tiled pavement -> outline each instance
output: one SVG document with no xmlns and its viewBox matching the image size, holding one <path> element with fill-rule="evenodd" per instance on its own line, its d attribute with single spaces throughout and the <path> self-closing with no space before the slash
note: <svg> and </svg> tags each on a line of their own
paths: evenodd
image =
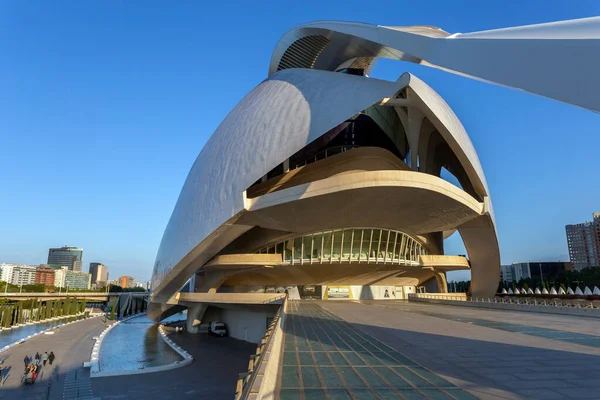
<svg viewBox="0 0 600 400">
<path fill-rule="evenodd" d="M 281 399 L 387 399 L 394 398 L 417 399 L 474 399 L 474 397 L 385 344 L 348 323 L 314 303 L 292 301 L 289 305 L 285 328 L 283 361 L 281 369 L 279 395 Z"/>
<path fill-rule="evenodd" d="M 501 311 L 450 306 L 401 303 L 392 301 L 364 302 L 329 301 L 317 303 L 359 330 L 372 336 L 451 383 L 482 399 L 523 399 L 527 398 L 546 399 L 600 399 L 600 349 L 594 345 L 596 336 L 600 336 L 600 319 L 581 318 L 558 315 L 539 315 L 534 313 Z M 580 335 L 570 335 L 579 331 L 587 333 L 583 341 L 569 339 L 582 339 Z"/>
<path fill-rule="evenodd" d="M 411 311 L 417 313 L 424 315 L 460 322 L 511 332 L 546 338 L 576 344 L 587 346 L 600 348 L 600 336 L 559 330 L 555 329 L 511 323 L 504 321 L 492 321 L 488 319 L 482 319 L 459 316 L 439 312 L 421 311 Z"/>
</svg>

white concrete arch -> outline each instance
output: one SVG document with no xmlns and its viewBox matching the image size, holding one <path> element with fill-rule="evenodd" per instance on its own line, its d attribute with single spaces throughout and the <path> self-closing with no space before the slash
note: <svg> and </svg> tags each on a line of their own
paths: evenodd
<svg viewBox="0 0 600 400">
<path fill-rule="evenodd" d="M 298 67 L 320 69 L 334 71 L 349 60 L 360 57 L 396 59 L 430 66 L 468 77 L 522 90 L 600 112 L 600 100 L 597 95 L 600 90 L 600 80 L 596 78 L 600 59 L 600 17 L 589 18 L 461 34 L 450 34 L 438 28 L 423 26 L 395 27 L 352 22 L 324 21 L 300 25 L 285 33 L 274 49 L 269 68 L 269 76 L 282 68 L 281 60 L 286 52 L 294 43 L 307 37 L 319 38 L 319 48 L 313 48 L 310 43 L 303 43 L 303 52 Z M 287 62 L 286 67 L 294 64 Z"/>
</svg>

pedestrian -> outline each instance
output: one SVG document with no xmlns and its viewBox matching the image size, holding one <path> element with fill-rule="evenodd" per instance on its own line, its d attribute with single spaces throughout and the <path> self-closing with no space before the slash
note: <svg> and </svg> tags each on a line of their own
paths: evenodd
<svg viewBox="0 0 600 400">
<path fill-rule="evenodd" d="M 28 356 L 26 355 L 25 355 L 24 359 L 25 369 L 29 364 L 30 360 Z"/>
<path fill-rule="evenodd" d="M 55 358 L 55 356 L 53 352 L 54 351 L 51 351 L 48 357 L 49 363 L 51 365 L 52 365 Z"/>
<path fill-rule="evenodd" d="M 40 356 L 41 357 L 39 353 L 40 352 L 36 352 L 35 356 L 35 360 L 40 360 Z"/>
<path fill-rule="evenodd" d="M 47 361 L 49 357 L 49 355 L 47 351 L 42 355 L 42 357 L 41 358 L 44 366 L 45 366 Z"/>
</svg>

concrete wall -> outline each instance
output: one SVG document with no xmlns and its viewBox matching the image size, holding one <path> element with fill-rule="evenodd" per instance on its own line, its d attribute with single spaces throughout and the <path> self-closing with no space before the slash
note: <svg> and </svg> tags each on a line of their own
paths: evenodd
<svg viewBox="0 0 600 400">
<path fill-rule="evenodd" d="M 323 299 L 332 300 L 340 299 L 361 300 L 398 300 L 407 299 L 407 293 L 414 293 L 417 289 L 413 286 L 386 286 L 364 285 L 353 285 L 345 286 L 329 285 L 332 288 L 343 288 L 348 290 L 349 294 L 348 298 L 337 297 L 333 296 L 327 296 L 328 290 L 328 286 L 324 284 L 322 288 Z"/>
<path fill-rule="evenodd" d="M 272 318 L 275 314 L 275 312 L 261 312 L 251 311 L 245 308 L 241 307 L 237 309 L 221 309 L 220 320 L 226 323 L 229 331 L 229 335 L 232 337 L 254 343 L 260 343 L 264 335 L 267 328 L 267 318 Z"/>
</svg>

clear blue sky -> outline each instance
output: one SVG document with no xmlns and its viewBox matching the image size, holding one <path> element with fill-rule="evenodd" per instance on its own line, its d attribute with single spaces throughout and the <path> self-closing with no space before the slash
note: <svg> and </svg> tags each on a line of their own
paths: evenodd
<svg viewBox="0 0 600 400">
<path fill-rule="evenodd" d="M 300 23 L 328 19 L 361 21 L 386 25 L 434 25 L 450 32 L 465 32 L 600 15 L 599 1 L 402 1 L 376 2 L 352 1 L 158 2 L 140 1 L 87 1 L 3 1 L 0 16 L 0 239 L 0 262 L 45 263 L 48 248 L 65 244 L 84 247 L 84 269 L 91 260 L 108 264 L 112 278 L 128 273 L 140 280 L 149 279 L 159 242 L 189 168 L 209 136 L 232 107 L 266 76 L 271 52 L 283 32 Z M 593 211 L 600 211 L 598 150 L 600 146 L 600 115 L 546 99 L 399 62 L 381 60 L 372 76 L 393 80 L 406 71 L 415 73 L 440 93 L 454 109 L 468 131 L 484 166 L 494 203 L 503 262 L 567 259 L 564 225 L 589 220 Z M 457 234 L 447 243 L 449 252 L 462 253 Z"/>
</svg>

